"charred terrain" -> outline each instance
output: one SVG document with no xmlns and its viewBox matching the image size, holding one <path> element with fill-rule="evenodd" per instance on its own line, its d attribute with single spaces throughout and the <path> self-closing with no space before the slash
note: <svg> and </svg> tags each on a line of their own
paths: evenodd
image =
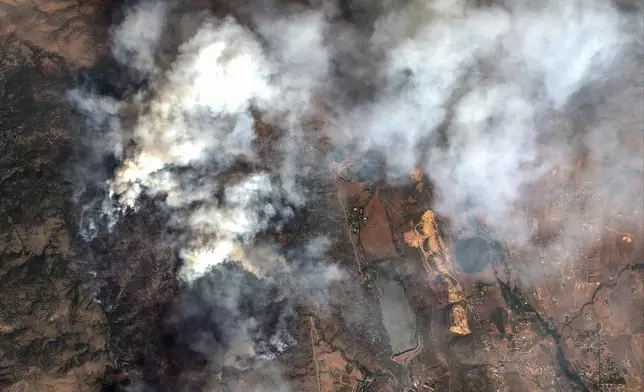
<svg viewBox="0 0 644 392">
<path fill-rule="evenodd" d="M 641 38 L 624 54 L 611 54 L 611 68 L 588 71 L 588 82 L 545 77 L 526 102 L 549 96 L 556 114 L 534 114 L 540 153 L 508 170 L 506 159 L 471 161 L 458 153 L 481 156 L 481 152 L 461 140 L 476 136 L 460 129 L 479 125 L 479 111 L 460 112 L 501 95 L 511 108 L 493 107 L 484 127 L 520 127 L 521 98 L 494 86 L 477 97 L 468 95 L 478 81 L 511 85 L 513 63 L 495 69 L 483 48 L 441 105 L 447 109 L 437 122 L 415 94 L 438 79 L 415 80 L 415 61 L 443 66 L 435 57 L 411 58 L 395 76 L 374 70 L 404 52 L 393 50 L 396 33 L 423 36 L 424 11 L 411 23 L 414 7 L 348 1 L 337 4 L 219 4 L 205 1 L 128 3 L 0 0 L 0 390 L 13 392 L 120 391 L 222 391 L 403 392 L 643 391 L 644 383 L 644 56 Z M 638 36 L 643 30 L 641 4 L 597 0 L 629 28 L 624 37 Z M 480 11 L 513 9 L 514 3 L 464 1 L 456 12 L 444 4 L 431 12 L 465 20 Z M 313 56 L 320 9 L 330 21 L 330 58 Z M 265 62 L 277 69 L 266 78 L 250 60 L 265 46 L 278 53 Z M 230 40 L 242 48 L 219 58 L 202 45 L 209 40 Z M 496 154 L 521 155 L 506 139 L 480 142 Z M 199 60 L 210 56 L 230 68 L 199 77 Z M 200 84 L 224 85 L 233 97 L 227 101 L 191 87 Z M 167 115 L 167 107 L 187 107 L 191 98 L 211 110 Z M 449 55 L 474 37 L 454 36 L 456 49 L 436 52 L 460 64 L 471 59 Z M 318 81 L 303 77 L 327 62 L 332 64 Z M 579 51 L 585 61 L 620 42 L 607 40 L 593 55 Z M 407 103 L 412 116 L 426 116 L 412 121 L 400 114 Z M 205 132 L 198 130 L 214 120 L 224 123 Z M 553 54 L 551 71 L 566 62 Z M 390 105 L 382 102 L 401 93 L 403 98 Z M 188 130 L 177 136 L 167 134 L 183 125 Z M 387 129 L 402 121 L 403 134 Z M 239 22 L 217 24 L 230 14 Z M 462 29 L 481 28 L 484 18 Z M 297 44 L 287 44 L 284 37 L 298 37 Z M 244 87 L 257 76 L 259 86 Z M 362 103 L 379 101 L 374 110 Z"/>
</svg>

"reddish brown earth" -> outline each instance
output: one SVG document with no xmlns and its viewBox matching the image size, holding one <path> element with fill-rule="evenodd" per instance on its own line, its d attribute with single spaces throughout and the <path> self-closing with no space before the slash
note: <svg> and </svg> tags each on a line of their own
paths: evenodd
<svg viewBox="0 0 644 392">
<path fill-rule="evenodd" d="M 90 1 L 38 0 L 34 1 L 12 0 L 2 0 L 0 4 L 0 37 L 14 35 L 19 39 L 29 43 L 49 53 L 58 55 L 74 65 L 81 66 L 91 66 L 104 51 L 106 47 L 105 36 L 105 17 L 112 8 L 110 2 Z"/>
</svg>

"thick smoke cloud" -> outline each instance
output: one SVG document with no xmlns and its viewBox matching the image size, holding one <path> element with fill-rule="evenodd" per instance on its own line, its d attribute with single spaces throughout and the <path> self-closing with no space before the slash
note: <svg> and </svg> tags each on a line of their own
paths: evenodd
<svg viewBox="0 0 644 392">
<path fill-rule="evenodd" d="M 312 13 L 274 21 L 266 40 L 277 48 L 270 59 L 255 35 L 232 18 L 207 18 L 193 37 L 179 46 L 176 58 L 167 70 L 159 69 L 155 62 L 155 50 L 158 46 L 167 7 L 161 3 L 144 3 L 133 8 L 113 31 L 115 58 L 148 79 L 148 88 L 134 95 L 126 102 L 113 102 L 101 97 L 83 97 L 78 90 L 71 94 L 80 109 L 89 114 L 92 122 L 104 122 L 108 116 L 113 137 L 121 142 L 104 148 L 123 160 L 108 183 L 109 196 L 115 203 L 113 215 L 128 208 L 135 210 L 141 196 L 164 196 L 166 206 L 174 211 L 172 225 L 187 232 L 187 242 L 180 254 L 185 262 L 181 276 L 188 281 L 203 275 L 210 268 L 230 259 L 231 253 L 238 249 L 237 242 L 249 244 L 259 232 L 275 227 L 274 219 L 286 219 L 293 213 L 285 202 L 301 205 L 303 201 L 296 183 L 293 162 L 282 166 L 280 178 L 260 169 L 246 176 L 223 175 L 241 161 L 251 164 L 257 163 L 254 123 L 251 107 L 261 111 L 294 132 L 298 129 L 297 121 L 311 106 L 311 96 L 328 62 L 320 43 L 321 16 Z M 125 110 L 135 111 L 131 127 L 127 129 L 114 116 L 120 107 L 122 116 Z M 302 48 L 323 52 L 315 57 L 302 57 Z M 285 42 L 284 37 L 293 36 L 294 30 L 301 30 L 297 42 Z"/>
<path fill-rule="evenodd" d="M 162 33 L 163 23 L 166 17 L 167 5 L 162 2 L 143 2 L 136 5 L 133 12 L 129 13 L 122 23 L 116 26 L 112 30 L 112 34 L 114 42 L 113 49 L 113 54 L 117 61 L 125 63 L 134 70 L 141 72 L 144 76 L 148 76 L 157 69 L 155 61 L 155 52 L 158 48 L 159 40 Z"/>
<path fill-rule="evenodd" d="M 304 205 L 307 198 L 300 180 L 305 177 L 306 165 L 296 157 L 302 156 L 302 119 L 311 113 L 316 89 L 322 85 L 328 71 L 328 60 L 320 37 L 325 24 L 321 13 L 306 12 L 273 19 L 256 28 L 267 33 L 260 37 L 231 17 L 220 18 L 202 13 L 193 17 L 202 24 L 184 42 L 166 43 L 166 32 L 173 30 L 170 4 L 145 2 L 128 9 L 122 22 L 112 29 L 114 59 L 130 72 L 139 87 L 113 98 L 81 87 L 69 94 L 76 108 L 87 117 L 87 128 L 95 130 L 98 142 L 90 141 L 96 156 L 113 156 L 119 163 L 107 177 L 92 178 L 90 169 L 82 176 L 84 182 L 104 181 L 105 198 L 87 207 L 82 227 L 84 239 L 91 240 L 103 227 L 111 231 L 125 214 L 136 213 L 142 198 L 158 200 L 169 216 L 168 227 L 178 234 L 172 237 L 183 263 L 178 276 L 186 284 L 182 295 L 167 322 L 167 328 L 176 332 L 181 343 L 204 355 L 215 366 L 227 366 L 242 370 L 258 365 L 277 386 L 274 390 L 287 388 L 273 368 L 257 361 L 272 359 L 296 342 L 292 338 L 294 302 L 299 298 L 323 308 L 329 282 L 343 279 L 343 273 L 324 259 L 329 243 L 323 238 L 309 238 L 288 251 L 278 248 L 271 242 L 257 238 L 265 232 L 279 232 L 283 224 L 294 217 L 294 209 Z M 259 155 L 255 130 L 257 112 L 263 119 L 282 128 L 286 135 L 272 162 L 264 162 Z M 174 45 L 176 53 L 168 63 L 163 52 Z M 284 40 L 297 32 L 297 40 Z M 309 58 L 309 49 L 319 53 Z"/>
<path fill-rule="evenodd" d="M 410 171 L 421 166 L 436 187 L 435 211 L 448 219 L 456 229 L 471 227 L 472 218 L 483 219 L 485 225 L 504 241 L 511 240 L 536 258 L 538 252 L 547 260 L 562 249 L 561 242 L 566 235 L 578 237 L 572 252 L 583 253 L 596 245 L 597 230 L 602 230 L 609 208 L 629 211 L 635 221 L 641 221 L 643 160 L 642 155 L 642 92 L 633 87 L 642 83 L 642 14 L 624 14 L 609 1 L 526 2 L 512 1 L 497 5 L 477 6 L 465 1 L 412 1 L 398 7 L 393 6 L 375 21 L 369 52 L 384 54 L 374 78 L 378 86 L 374 99 L 355 108 L 332 125 L 331 134 L 349 133 L 362 144 L 362 150 L 377 150 L 386 157 L 390 184 L 405 182 Z M 556 203 L 558 209 L 556 239 L 549 246 L 534 246 L 541 229 L 530 224 L 531 217 Z M 569 185 L 572 174 L 586 185 L 583 193 Z M 569 172 L 566 182 L 551 176 L 556 172 Z M 576 168 L 581 158 L 588 164 Z M 544 274 L 535 270 L 533 276 Z"/>
<path fill-rule="evenodd" d="M 524 186 L 534 183 L 547 172 L 575 157 L 570 137 L 570 111 L 566 106 L 582 88 L 603 83 L 616 76 L 617 66 L 629 52 L 638 49 L 632 28 L 636 20 L 621 15 L 607 1 L 529 2 L 506 2 L 505 6 L 471 7 L 465 2 L 411 2 L 377 20 L 371 43 L 388 54 L 380 69 L 385 81 L 374 103 L 362 108 L 350 123 L 357 137 L 365 141 L 364 148 L 381 150 L 387 156 L 392 178 L 403 177 L 417 166 L 422 166 L 435 183 L 439 195 L 438 211 L 454 220 L 475 207 L 485 211 L 489 224 L 502 234 L 526 232 L 525 217 L 515 211 L 516 204 L 530 197 L 522 194 Z M 594 157 L 613 153 L 607 145 L 581 136 L 589 145 Z M 638 111 L 638 98 L 623 103 L 625 110 Z M 592 123 L 587 131 L 595 134 Z M 603 94 L 600 88 L 592 94 Z"/>
<path fill-rule="evenodd" d="M 233 16 L 217 17 L 207 13 L 183 16 L 197 23 L 196 31 L 178 42 L 173 56 L 167 54 L 168 41 L 176 37 L 168 26 L 174 9 L 170 4 L 146 2 L 129 9 L 123 21 L 113 28 L 113 57 L 144 81 L 146 86 L 123 97 L 111 98 L 81 89 L 69 93 L 74 105 L 87 116 L 89 129 L 103 129 L 93 146 L 96 152 L 115 156 L 120 161 L 113 174 L 99 180 L 105 183 L 107 198 L 101 201 L 98 215 L 88 213 L 83 227 L 87 240 L 96 234 L 101 220 L 108 219 L 110 227 L 144 197 L 161 198 L 172 219 L 168 224 L 182 233 L 177 242 L 183 262 L 180 279 L 200 286 L 209 270 L 235 260 L 256 277 L 278 281 L 291 273 L 298 277 L 289 291 L 317 297 L 326 282 L 341 278 L 340 271 L 301 260 L 322 259 L 324 246 L 315 241 L 294 254 L 284 254 L 257 239 L 265 230 L 279 230 L 312 197 L 300 181 L 316 171 L 327 171 L 326 164 L 307 155 L 306 145 L 315 131 L 338 143 L 350 140 L 364 152 L 376 152 L 385 158 L 389 184 L 404 184 L 413 168 L 422 167 L 436 187 L 437 200 L 434 209 L 457 228 L 467 226 L 472 216 L 483 212 L 485 224 L 503 241 L 512 240 L 531 248 L 535 229 L 528 222 L 529 214 L 575 192 L 550 178 L 553 172 L 578 166 L 580 156 L 590 163 L 577 170 L 593 190 L 572 202 L 563 203 L 564 215 L 558 218 L 564 232 L 578 233 L 585 218 L 601 223 L 610 202 L 621 207 L 642 205 L 642 112 L 642 92 L 631 87 L 642 83 L 642 23 L 638 16 L 620 11 L 608 0 L 533 1 L 512 0 L 490 5 L 475 5 L 473 1 L 410 1 L 402 4 L 386 2 L 373 7 L 381 13 L 363 25 L 350 25 L 331 7 L 293 11 L 257 6 L 245 26 Z M 276 341 L 251 314 L 238 313 L 240 295 L 224 295 L 235 300 L 227 307 L 225 298 L 202 298 L 194 301 L 225 307 L 240 328 L 230 341 L 253 342 L 247 352 L 256 352 L 254 333 L 262 336 L 260 341 Z M 257 152 L 257 117 L 283 131 L 273 163 L 264 163 Z M 188 318 L 210 316 L 198 305 Z M 215 288 L 202 288 L 196 296 L 215 295 Z M 91 170 L 81 170 L 83 181 L 93 181 Z M 279 326 L 289 312 L 285 310 L 273 320 Z M 540 253 L 556 252 L 557 244 L 549 244 Z M 578 245 L 578 252 L 592 245 L 589 238 Z M 633 211 L 641 221 L 642 208 Z M 308 124 L 319 121 L 314 132 Z"/>
</svg>

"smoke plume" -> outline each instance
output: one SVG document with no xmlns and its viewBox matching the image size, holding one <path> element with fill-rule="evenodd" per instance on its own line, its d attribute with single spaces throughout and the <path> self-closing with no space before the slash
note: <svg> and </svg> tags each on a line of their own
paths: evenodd
<svg viewBox="0 0 644 392">
<path fill-rule="evenodd" d="M 161 3 L 144 3 L 133 8 L 113 31 L 114 57 L 147 79 L 147 88 L 130 95 L 125 102 L 116 102 L 100 97 L 83 97 L 78 90 L 71 95 L 93 123 L 104 123 L 109 116 L 112 139 L 120 142 L 99 148 L 112 152 L 122 161 L 107 183 L 113 210 L 105 214 L 112 216 L 128 209 L 136 210 L 137 202 L 143 195 L 150 197 L 163 195 L 166 207 L 174 211 L 171 225 L 186 232 L 186 241 L 180 254 L 185 264 L 180 276 L 189 281 L 203 275 L 208 269 L 229 259 L 232 253 L 240 250 L 239 244 L 250 244 L 258 233 L 280 225 L 277 221 L 289 218 L 293 214 L 288 202 L 300 206 L 303 202 L 295 181 L 296 174 L 284 164 L 281 177 L 261 169 L 254 144 L 256 139 L 252 109 L 259 110 L 296 131 L 297 121 L 310 107 L 311 94 L 318 82 L 317 74 L 308 71 L 313 65 L 321 75 L 326 71 L 324 54 L 311 58 L 298 58 L 304 46 L 310 51 L 319 46 L 320 16 L 309 14 L 275 21 L 267 40 L 279 48 L 269 57 L 255 35 L 231 17 L 220 19 L 208 16 L 192 38 L 178 46 L 176 58 L 167 69 L 159 69 L 155 62 L 155 49 L 158 45 L 167 7 Z M 297 42 L 285 42 L 284 38 L 303 25 L 307 29 Z M 240 162 L 259 167 L 251 173 L 232 173 Z M 120 107 L 124 120 L 114 117 Z M 123 124 L 126 120 L 131 123 L 127 130 Z"/>
<path fill-rule="evenodd" d="M 473 7 L 464 2 L 412 2 L 377 19 L 371 44 L 387 53 L 379 71 L 384 81 L 374 102 L 360 108 L 350 124 L 357 137 L 364 141 L 364 148 L 381 150 L 387 158 L 392 178 L 403 177 L 417 166 L 422 166 L 436 185 L 439 199 L 437 209 L 446 216 L 458 220 L 461 214 L 479 208 L 485 212 L 488 221 L 500 234 L 525 233 L 525 218 L 514 208 L 531 197 L 521 191 L 556 167 L 576 158 L 575 148 L 582 143 L 588 145 L 592 160 L 613 153 L 607 143 L 596 143 L 597 124 L 590 124 L 583 130 L 574 129 L 572 105 L 581 98 L 584 87 L 596 96 L 604 93 L 606 84 L 623 78 L 617 66 L 642 45 L 636 42 L 636 20 L 622 15 L 607 1 L 531 2 L 506 2 L 505 6 Z M 641 104 L 641 98 L 635 96 L 622 104 L 635 115 Z M 643 166 L 636 160 L 621 163 L 635 169 Z M 606 137 L 612 140 L 619 130 L 613 129 Z M 623 171 L 614 166 L 615 175 Z M 632 188 L 622 192 L 638 193 Z"/>
<path fill-rule="evenodd" d="M 413 0 L 402 3 L 383 2 L 372 7 L 380 14 L 349 24 L 335 8 L 251 6 L 251 17 L 217 16 L 206 11 L 182 16 L 198 25 L 193 34 L 177 34 L 174 4 L 147 1 L 127 10 L 124 20 L 112 29 L 113 58 L 130 71 L 140 87 L 114 98 L 82 88 L 69 93 L 76 107 L 87 116 L 87 128 L 97 130 L 92 147 L 98 156 L 114 156 L 118 163 L 114 171 L 97 179 L 90 168 L 81 172 L 84 183 L 100 180 L 107 196 L 83 218 L 84 236 L 90 239 L 107 218 L 109 227 L 123 215 L 135 211 L 141 198 L 158 198 L 171 215 L 168 225 L 182 234 L 176 239 L 183 265 L 179 276 L 200 294 L 184 320 L 209 319 L 210 306 L 224 307 L 234 325 L 217 327 L 239 334 L 222 339 L 235 342 L 278 342 L 282 339 L 269 334 L 253 314 L 239 314 L 239 293 L 216 294 L 226 287 L 204 287 L 204 275 L 230 261 L 238 261 L 255 277 L 277 281 L 291 273 L 298 277 L 291 290 L 317 296 L 325 283 L 341 277 L 340 271 L 301 260 L 325 259 L 318 243 L 293 254 L 284 253 L 259 239 L 264 231 L 277 231 L 311 201 L 311 190 L 302 184 L 316 171 L 328 171 L 325 161 L 314 158 L 306 151 L 313 132 L 338 144 L 350 140 L 363 152 L 376 152 L 384 157 L 389 184 L 403 184 L 411 171 L 420 166 L 435 185 L 437 199 L 434 209 L 457 228 L 467 226 L 474 215 L 482 215 L 486 225 L 502 240 L 534 248 L 535 227 L 530 225 L 530 215 L 564 199 L 557 220 L 559 233 L 580 233 L 582 221 L 602 222 L 608 212 L 607 205 L 631 209 L 636 219 L 642 220 L 642 112 L 642 78 L 642 16 L 620 10 L 609 0 L 532 1 L 512 0 L 488 4 L 473 1 Z M 280 140 L 269 162 L 259 152 L 257 129 L 259 122 L 279 127 Z M 567 196 L 575 191 L 552 173 L 575 173 L 590 190 L 571 201 Z M 285 310 L 270 321 L 283 328 L 290 313 Z M 239 345 L 223 357 L 258 349 Z M 590 233 L 578 246 L 578 252 L 592 246 Z M 209 351 L 211 346 L 193 337 L 189 339 Z M 555 252 L 556 244 L 547 244 L 540 251 Z M 305 288 L 314 281 L 319 287 L 315 291 Z"/>
</svg>

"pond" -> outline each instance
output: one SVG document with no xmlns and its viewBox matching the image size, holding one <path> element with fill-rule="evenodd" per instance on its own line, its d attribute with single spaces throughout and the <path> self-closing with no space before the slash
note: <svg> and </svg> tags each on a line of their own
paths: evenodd
<svg viewBox="0 0 644 392">
<path fill-rule="evenodd" d="M 484 270 L 488 265 L 500 263 L 503 259 L 503 249 L 501 244 L 497 241 L 489 241 L 481 237 L 475 236 L 471 237 L 461 238 L 456 240 L 453 248 L 454 258 L 464 272 L 470 274 L 478 273 Z"/>
</svg>

